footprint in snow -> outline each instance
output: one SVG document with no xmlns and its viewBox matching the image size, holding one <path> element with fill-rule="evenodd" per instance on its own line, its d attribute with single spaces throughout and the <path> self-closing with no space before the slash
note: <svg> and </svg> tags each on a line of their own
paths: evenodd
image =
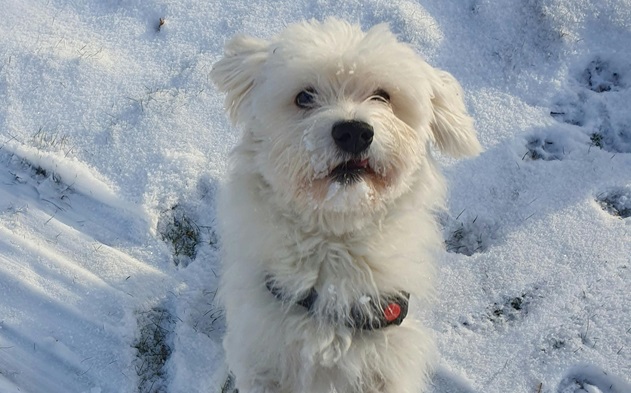
<svg viewBox="0 0 631 393">
<path fill-rule="evenodd" d="M 623 219 L 626 218 L 631 217 L 631 187 L 615 187 L 617 188 L 612 188 L 601 193 L 596 196 L 596 201 L 602 209 L 612 215 Z"/>
<path fill-rule="evenodd" d="M 560 94 L 550 113 L 552 117 L 561 122 L 577 126 L 588 135 L 591 141 L 590 145 L 608 151 L 616 153 L 631 153 L 631 114 L 628 110 L 628 103 L 631 98 L 631 73 L 626 72 L 631 66 L 623 63 L 614 58 L 595 57 L 580 71 L 575 74 L 574 80 L 566 91 Z"/>
<path fill-rule="evenodd" d="M 611 375 L 595 366 L 589 365 L 582 365 L 571 368 L 559 385 L 556 393 L 627 393 L 631 392 L 631 384 L 625 381 L 621 378 L 614 375 Z"/>
</svg>

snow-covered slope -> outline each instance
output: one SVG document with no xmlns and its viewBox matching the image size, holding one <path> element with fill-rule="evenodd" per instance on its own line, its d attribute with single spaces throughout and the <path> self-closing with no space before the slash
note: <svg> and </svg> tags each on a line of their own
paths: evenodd
<svg viewBox="0 0 631 393">
<path fill-rule="evenodd" d="M 450 71 L 461 81 L 486 152 L 467 162 L 440 158 L 450 184 L 449 211 L 441 216 L 447 251 L 443 254 L 437 307 L 421 314 L 435 330 L 442 357 L 433 393 L 462 392 L 609 392 L 631 393 L 631 41 L 631 0 L 552 0 L 288 1 L 218 1 L 10 0 L 0 3 L 4 14 L 0 26 L 0 392 L 217 392 L 223 382 L 221 312 L 213 303 L 219 260 L 214 223 L 214 195 L 237 133 L 227 125 L 220 97 L 209 82 L 209 72 L 226 39 L 238 32 L 266 37 L 294 21 L 333 15 L 368 26 L 385 21 L 434 65 Z"/>
</svg>

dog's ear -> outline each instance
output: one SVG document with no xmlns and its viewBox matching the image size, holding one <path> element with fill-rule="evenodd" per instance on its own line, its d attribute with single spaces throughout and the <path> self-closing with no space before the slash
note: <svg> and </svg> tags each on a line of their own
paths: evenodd
<svg viewBox="0 0 631 393">
<path fill-rule="evenodd" d="M 239 110 L 255 83 L 256 77 L 261 67 L 267 58 L 269 43 L 265 40 L 243 35 L 237 35 L 226 43 L 224 50 L 224 57 L 214 64 L 210 74 L 211 78 L 218 89 L 226 94 L 225 103 L 226 109 L 233 123 L 238 123 L 238 118 Z"/>
<path fill-rule="evenodd" d="M 433 112 L 433 118 L 431 125 L 434 141 L 440 150 L 454 157 L 473 156 L 481 152 L 482 148 L 477 138 L 473 120 L 468 114 L 466 110 L 462 88 L 453 76 L 447 72 L 435 69 L 436 77 L 432 82 L 433 96 L 432 100 Z"/>
</svg>

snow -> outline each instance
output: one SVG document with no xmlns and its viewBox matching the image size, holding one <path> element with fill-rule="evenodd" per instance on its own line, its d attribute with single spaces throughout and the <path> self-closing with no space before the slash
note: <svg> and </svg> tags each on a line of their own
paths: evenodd
<svg viewBox="0 0 631 393">
<path fill-rule="evenodd" d="M 222 52 L 223 43 L 236 32 L 268 37 L 293 21 L 334 15 L 368 27 L 383 21 L 435 65 L 452 72 L 462 84 L 485 152 L 473 160 L 459 161 L 439 157 L 450 186 L 449 211 L 441 216 L 448 251 L 441 254 L 437 306 L 432 310 L 418 310 L 435 332 L 442 357 L 431 392 L 631 393 L 631 125 L 631 0 L 464 0 L 308 2 L 153 0 L 120 2 L 112 0 L 27 0 L 4 2 L 0 36 L 0 392 L 218 392 L 224 382 L 221 311 L 213 304 L 219 254 L 214 226 L 214 196 L 238 133 L 228 125 L 221 98 L 209 82 L 209 71 Z M 173 227 L 192 233 L 193 251 L 164 234 Z"/>
</svg>

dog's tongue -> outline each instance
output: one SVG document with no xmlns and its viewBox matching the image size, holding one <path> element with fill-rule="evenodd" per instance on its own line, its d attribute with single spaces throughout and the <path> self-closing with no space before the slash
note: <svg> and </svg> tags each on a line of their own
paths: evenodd
<svg viewBox="0 0 631 393">
<path fill-rule="evenodd" d="M 349 161 L 346 165 L 347 169 L 364 169 L 368 167 L 369 161 L 368 159 L 364 159 L 362 160 L 353 160 Z"/>
</svg>

